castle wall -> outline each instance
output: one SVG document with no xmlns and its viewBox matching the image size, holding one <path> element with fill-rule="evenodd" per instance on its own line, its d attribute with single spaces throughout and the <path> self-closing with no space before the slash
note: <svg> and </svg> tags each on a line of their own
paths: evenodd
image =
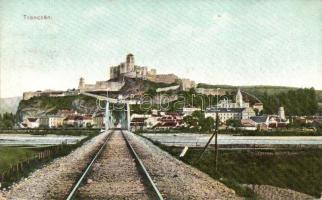
<svg viewBox="0 0 322 200">
<path fill-rule="evenodd" d="M 84 91 L 96 91 L 103 90 L 114 91 L 118 91 L 123 87 L 125 83 L 123 82 L 112 82 L 102 81 L 98 81 L 94 84 L 85 84 L 85 87 L 81 90 Z"/>
<path fill-rule="evenodd" d="M 48 97 L 55 97 L 68 96 L 77 95 L 79 92 L 79 90 L 74 90 L 60 91 L 50 90 L 46 90 L 44 91 L 28 92 L 24 92 L 23 95 L 23 100 L 27 100 L 32 98 L 35 97 L 45 96 Z"/>
<path fill-rule="evenodd" d="M 195 88 L 196 86 L 195 82 L 189 79 L 182 79 L 181 82 L 181 87 L 183 91 L 189 91 L 191 88 Z"/>
<path fill-rule="evenodd" d="M 159 74 L 161 75 L 156 75 L 155 80 L 154 82 L 161 83 L 171 84 L 175 82 L 177 82 L 175 81 L 179 78 L 176 75 L 172 74 Z"/>
</svg>

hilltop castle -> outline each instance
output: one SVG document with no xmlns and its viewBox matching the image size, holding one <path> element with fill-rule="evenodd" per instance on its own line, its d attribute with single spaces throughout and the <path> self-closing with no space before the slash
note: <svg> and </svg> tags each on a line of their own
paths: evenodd
<svg viewBox="0 0 322 200">
<path fill-rule="evenodd" d="M 176 75 L 172 74 L 157 74 L 157 73 L 156 69 L 150 69 L 149 71 L 147 67 L 139 66 L 135 65 L 135 59 L 133 54 L 127 54 L 125 62 L 120 63 L 119 65 L 110 67 L 110 79 L 117 79 L 121 77 L 138 78 L 151 81 L 153 82 L 164 83 L 170 84 L 175 82 L 178 78 Z"/>
<path fill-rule="evenodd" d="M 188 79 L 182 79 L 180 80 L 179 77 L 173 74 L 157 74 L 156 69 L 152 69 L 148 70 L 148 67 L 135 65 L 135 59 L 133 54 L 127 54 L 125 61 L 116 66 L 112 66 L 109 68 L 110 76 L 108 81 L 98 81 L 94 84 L 85 84 L 84 78 L 80 78 L 78 89 L 81 91 L 98 91 L 105 90 L 114 91 L 118 91 L 124 86 L 123 77 L 132 78 L 137 78 L 145 80 L 148 80 L 152 82 L 161 83 L 171 84 L 176 82 L 179 80 L 182 90 L 188 90 L 191 88 L 195 87 L 195 82 Z"/>
</svg>

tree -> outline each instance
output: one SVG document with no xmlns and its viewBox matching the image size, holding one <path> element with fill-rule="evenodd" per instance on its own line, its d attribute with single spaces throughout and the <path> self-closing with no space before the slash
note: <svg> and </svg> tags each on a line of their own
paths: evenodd
<svg viewBox="0 0 322 200">
<path fill-rule="evenodd" d="M 86 128 L 92 128 L 93 127 L 91 123 L 89 122 L 86 123 Z"/>
<path fill-rule="evenodd" d="M 202 119 L 206 118 L 204 117 L 204 113 L 201 111 L 195 111 L 192 113 L 192 117 L 196 118 L 197 119 L 199 120 L 197 121 L 202 121 Z"/>
<path fill-rule="evenodd" d="M 146 93 L 148 95 L 151 97 L 157 96 L 156 95 L 157 93 L 155 89 L 149 88 Z"/>
<path fill-rule="evenodd" d="M 207 132 L 209 132 L 213 130 L 214 129 L 214 125 L 215 121 L 212 117 L 209 117 L 205 118 L 201 126 L 202 127 L 202 131 Z"/>
<path fill-rule="evenodd" d="M 277 113 L 279 107 L 283 106 L 287 115 L 313 115 L 317 113 L 318 111 L 318 102 L 316 92 L 313 88 L 303 88 L 305 89 L 290 90 L 287 92 L 278 93 L 278 94 L 269 95 L 265 92 L 260 98 L 264 105 L 264 113 L 271 114 Z"/>
<path fill-rule="evenodd" d="M 196 128 L 198 124 L 198 120 L 192 116 L 190 115 L 186 116 L 183 118 L 184 123 L 186 124 L 188 128 Z"/>
<path fill-rule="evenodd" d="M 208 132 L 214 129 L 214 119 L 211 117 L 209 117 L 205 118 L 205 116 L 203 112 L 199 111 L 195 111 L 191 114 L 193 115 L 185 116 L 183 120 L 184 121 L 188 128 L 194 128 L 202 132 Z"/>
<path fill-rule="evenodd" d="M 15 115 L 11 114 L 13 113 L 6 113 L 8 112 L 4 113 L 3 115 L 0 115 L 1 116 L 0 119 L 0 128 L 5 129 L 9 129 L 13 128 L 13 127 L 15 123 Z"/>
<path fill-rule="evenodd" d="M 229 119 L 226 121 L 226 125 L 229 126 L 236 127 L 240 127 L 241 125 L 241 124 L 240 120 Z"/>
</svg>

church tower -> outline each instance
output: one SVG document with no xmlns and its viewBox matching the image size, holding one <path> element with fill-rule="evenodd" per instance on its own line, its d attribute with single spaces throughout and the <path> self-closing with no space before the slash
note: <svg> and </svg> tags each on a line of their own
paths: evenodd
<svg viewBox="0 0 322 200">
<path fill-rule="evenodd" d="M 286 119 L 285 116 L 285 114 L 284 107 L 279 107 L 278 114 L 279 117 L 284 120 Z"/>
<path fill-rule="evenodd" d="M 235 98 L 235 99 L 237 107 L 242 108 L 243 106 L 243 98 L 240 90 L 239 87 Z"/>
</svg>

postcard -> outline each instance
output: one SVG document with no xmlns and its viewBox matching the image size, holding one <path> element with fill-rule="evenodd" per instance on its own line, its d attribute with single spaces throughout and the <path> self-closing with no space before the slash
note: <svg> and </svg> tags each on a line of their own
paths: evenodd
<svg viewBox="0 0 322 200">
<path fill-rule="evenodd" d="M 321 176 L 322 168 L 322 0 L 248 0 L 165 0 L 161 1 L 141 0 L 94 0 L 90 1 L 38 0 L 0 0 L 0 199 L 154 199 L 295 199 L 320 199 L 322 192 Z"/>
</svg>

